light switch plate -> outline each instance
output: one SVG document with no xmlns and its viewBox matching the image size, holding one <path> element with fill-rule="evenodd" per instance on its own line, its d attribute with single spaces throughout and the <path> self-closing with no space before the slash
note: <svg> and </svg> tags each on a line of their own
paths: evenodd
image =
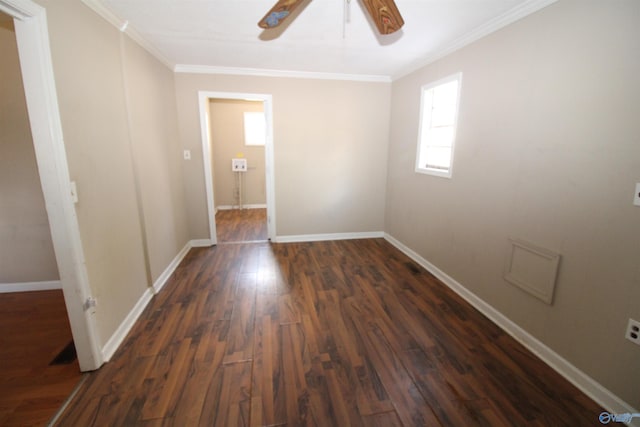
<svg viewBox="0 0 640 427">
<path fill-rule="evenodd" d="M 634 205 L 639 206 L 640 206 L 640 183 L 637 183 L 635 188 L 634 201 Z"/>
<path fill-rule="evenodd" d="M 183 152 L 183 156 L 185 160 L 190 160 L 191 158 L 191 154 L 190 150 L 184 150 Z"/>
</svg>

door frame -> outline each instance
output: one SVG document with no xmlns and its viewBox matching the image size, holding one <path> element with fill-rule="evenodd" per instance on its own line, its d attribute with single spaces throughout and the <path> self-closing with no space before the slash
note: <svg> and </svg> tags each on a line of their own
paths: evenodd
<svg viewBox="0 0 640 427">
<path fill-rule="evenodd" d="M 65 303 L 81 371 L 95 370 L 104 363 L 94 311 L 90 304 L 85 305 L 85 301 L 90 301 L 91 293 L 75 208 L 71 194 L 71 184 L 64 142 L 51 56 L 46 9 L 30 0 L 0 0 L 0 10 L 13 17 L 26 101 L 38 169 Z"/>
<path fill-rule="evenodd" d="M 210 124 L 210 99 L 217 99 L 263 101 L 266 124 L 265 160 L 266 197 L 267 205 L 267 227 L 268 239 L 275 241 L 276 233 L 276 226 L 274 162 L 273 119 L 272 95 L 265 94 L 207 91 L 198 91 L 198 100 L 201 130 L 201 136 L 204 170 L 204 174 L 207 202 L 207 211 L 211 245 L 217 244 L 214 202 L 212 155 Z"/>
</svg>

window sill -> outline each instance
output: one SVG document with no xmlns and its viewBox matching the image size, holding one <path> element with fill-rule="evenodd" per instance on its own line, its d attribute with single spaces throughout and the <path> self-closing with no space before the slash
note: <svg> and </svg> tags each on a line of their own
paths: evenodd
<svg viewBox="0 0 640 427">
<path fill-rule="evenodd" d="M 445 170 L 434 169 L 428 168 L 421 168 L 417 167 L 415 170 L 416 173 L 435 176 L 445 178 L 451 179 L 452 175 L 452 173 L 451 169 L 445 171 Z"/>
</svg>

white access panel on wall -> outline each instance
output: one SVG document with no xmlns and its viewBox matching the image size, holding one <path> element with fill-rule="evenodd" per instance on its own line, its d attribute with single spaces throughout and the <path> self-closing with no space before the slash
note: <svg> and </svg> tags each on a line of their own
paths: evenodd
<svg viewBox="0 0 640 427">
<path fill-rule="evenodd" d="M 560 254 L 519 239 L 509 239 L 509 244 L 504 276 L 505 280 L 546 303 L 552 306 L 560 259 Z"/>
</svg>

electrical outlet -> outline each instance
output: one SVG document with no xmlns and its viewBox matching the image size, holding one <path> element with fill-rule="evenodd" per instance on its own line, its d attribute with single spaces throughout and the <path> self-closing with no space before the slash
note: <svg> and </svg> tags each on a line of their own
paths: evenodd
<svg viewBox="0 0 640 427">
<path fill-rule="evenodd" d="M 640 183 L 637 183 L 636 186 L 635 191 L 633 204 L 637 206 L 640 206 Z"/>
<path fill-rule="evenodd" d="M 246 172 L 247 170 L 247 160 L 243 158 L 233 158 L 232 161 L 232 171 L 235 172 Z"/>
<path fill-rule="evenodd" d="M 626 333 L 626 338 L 636 344 L 640 345 L 640 322 L 633 319 L 629 319 L 628 325 Z"/>
</svg>

